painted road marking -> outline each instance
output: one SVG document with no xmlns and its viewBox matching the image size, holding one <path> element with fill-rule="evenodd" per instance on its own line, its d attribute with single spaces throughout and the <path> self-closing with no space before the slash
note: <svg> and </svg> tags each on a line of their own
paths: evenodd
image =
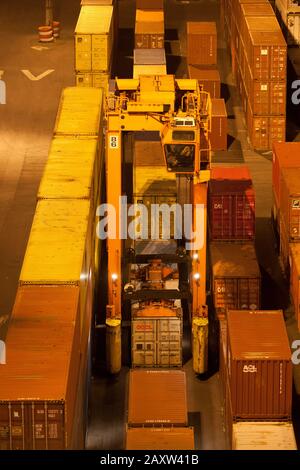
<svg viewBox="0 0 300 470">
<path fill-rule="evenodd" d="M 47 50 L 50 48 L 43 46 L 31 46 L 31 48 L 38 51 Z"/>
<path fill-rule="evenodd" d="M 29 80 L 34 81 L 38 81 L 44 78 L 53 72 L 54 72 L 54 69 L 50 69 L 37 76 L 33 75 L 29 70 L 22 70 L 22 72 Z"/>
</svg>

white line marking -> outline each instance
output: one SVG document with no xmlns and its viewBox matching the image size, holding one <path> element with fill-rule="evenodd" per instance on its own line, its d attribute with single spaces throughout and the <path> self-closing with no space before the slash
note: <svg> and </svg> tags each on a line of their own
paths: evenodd
<svg viewBox="0 0 300 470">
<path fill-rule="evenodd" d="M 33 75 L 29 70 L 21 70 L 22 72 L 29 80 L 34 81 L 38 81 L 44 78 L 53 72 L 54 72 L 54 69 L 50 69 L 37 76 Z"/>
<path fill-rule="evenodd" d="M 38 51 L 47 50 L 50 48 L 43 46 L 31 46 L 31 48 Z"/>
</svg>

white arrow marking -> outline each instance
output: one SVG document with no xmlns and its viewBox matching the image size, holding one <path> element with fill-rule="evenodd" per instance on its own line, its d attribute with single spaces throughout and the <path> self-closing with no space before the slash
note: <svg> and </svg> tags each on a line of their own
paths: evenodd
<svg viewBox="0 0 300 470">
<path fill-rule="evenodd" d="M 31 46 L 31 48 L 38 51 L 47 50 L 50 48 L 43 46 Z"/>
<path fill-rule="evenodd" d="M 37 76 L 33 75 L 29 70 L 22 70 L 22 72 L 29 80 L 34 81 L 38 81 L 44 78 L 53 72 L 54 72 L 54 69 L 50 69 L 52 70 L 48 70 Z"/>
</svg>

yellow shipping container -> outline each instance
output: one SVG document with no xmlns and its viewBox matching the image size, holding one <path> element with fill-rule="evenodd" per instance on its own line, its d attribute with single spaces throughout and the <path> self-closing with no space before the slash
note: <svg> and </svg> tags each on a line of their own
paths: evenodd
<svg viewBox="0 0 300 470">
<path fill-rule="evenodd" d="M 37 206 L 19 280 L 19 285 L 31 284 L 36 285 L 69 285 L 80 286 L 80 316 L 81 334 L 83 341 L 81 346 L 84 351 L 89 333 L 93 300 L 93 291 L 94 235 L 94 213 L 88 200 L 40 200 Z"/>
<path fill-rule="evenodd" d="M 145 195 L 145 194 L 154 196 L 159 194 L 167 196 L 176 194 L 176 176 L 174 173 L 168 172 L 165 166 L 134 166 L 134 195 Z"/>
<path fill-rule="evenodd" d="M 96 138 L 84 139 L 78 139 L 54 138 L 52 141 L 47 162 L 40 185 L 38 193 L 38 199 L 90 199 L 95 205 L 98 192 L 99 178 L 100 169 L 102 166 L 98 152 L 98 141 Z"/>
<path fill-rule="evenodd" d="M 149 10 L 137 9 L 136 12 L 136 23 L 159 23 L 164 22 L 164 11 L 162 10 Z"/>
<path fill-rule="evenodd" d="M 78 71 L 108 71 L 110 67 L 112 57 L 113 41 L 114 35 L 113 6 L 82 6 L 75 31 L 75 69 Z"/>
<path fill-rule="evenodd" d="M 140 76 L 147 75 L 167 75 L 167 70 L 166 65 L 134 65 L 133 68 L 133 78 L 139 78 Z"/>
<path fill-rule="evenodd" d="M 100 133 L 100 129 L 102 121 L 103 111 L 103 89 L 75 87 L 69 87 L 64 89 L 61 98 L 55 124 L 54 133 L 56 135 L 62 135 L 69 136 L 73 135 L 80 136 L 98 136 Z"/>
<path fill-rule="evenodd" d="M 43 200 L 38 202 L 25 255 L 20 276 L 20 284 L 79 284 L 81 279 L 84 274 L 83 269 L 85 251 L 87 239 L 90 235 L 89 231 L 90 217 L 90 202 L 86 200 Z"/>
<path fill-rule="evenodd" d="M 84 87 L 88 87 L 103 88 L 106 92 L 108 89 L 108 82 L 110 77 L 109 73 L 102 72 L 96 73 L 98 72 L 77 72 L 76 75 L 76 86 Z"/>
</svg>

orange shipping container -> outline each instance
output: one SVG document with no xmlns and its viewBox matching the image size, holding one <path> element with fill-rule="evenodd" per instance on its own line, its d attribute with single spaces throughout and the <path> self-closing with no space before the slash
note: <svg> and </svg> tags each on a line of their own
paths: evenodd
<svg viewBox="0 0 300 470">
<path fill-rule="evenodd" d="M 135 370 L 129 371 L 129 393 L 128 416 L 128 424 L 133 427 L 146 426 L 187 426 L 188 419 L 187 412 L 186 379 L 185 372 L 178 370 Z"/>
<path fill-rule="evenodd" d="M 291 261 L 290 274 L 290 292 L 294 307 L 296 321 L 297 321 L 299 332 L 300 330 L 300 243 L 291 243 L 290 246 L 290 251 L 291 255 L 290 257 Z"/>
<path fill-rule="evenodd" d="M 280 200 L 280 217 L 285 227 L 289 241 L 296 241 L 300 240 L 300 168 L 286 168 L 281 170 L 281 179 Z"/>
<path fill-rule="evenodd" d="M 281 142 L 285 141 L 286 129 L 286 120 L 285 116 L 254 116 L 252 112 L 251 107 L 248 100 L 247 105 L 247 124 L 249 136 L 250 141 L 254 149 L 263 150 L 267 150 L 272 149 L 273 144 L 276 142 Z"/>
<path fill-rule="evenodd" d="M 188 71 L 190 79 L 198 79 L 199 84 L 203 86 L 203 90 L 210 93 L 211 98 L 220 98 L 221 88 L 221 84 L 220 75 L 218 69 L 214 68 L 205 68 L 202 66 L 188 65 Z"/>
<path fill-rule="evenodd" d="M 283 315 L 283 311 L 239 311 L 229 310 L 227 314 L 228 330 L 228 372 L 233 420 L 240 420 L 291 420 L 292 391 L 292 370 L 291 353 Z"/>
<path fill-rule="evenodd" d="M 164 22 L 137 22 L 135 28 L 135 49 L 149 49 L 164 48 Z"/>
<path fill-rule="evenodd" d="M 194 430 L 192 427 L 180 428 L 128 428 L 126 435 L 126 450 L 195 450 L 194 439 Z"/>
<path fill-rule="evenodd" d="M 274 210 L 274 214 L 278 220 L 277 212 L 281 205 L 280 195 L 281 191 L 281 175 L 282 169 L 287 168 L 295 168 L 300 167 L 300 142 L 282 142 L 280 143 L 274 143 L 273 148 L 273 166 L 272 179 L 274 199 L 274 203 L 275 205 Z"/>
<path fill-rule="evenodd" d="M 1 365 L 0 384 L 0 449 L 25 449 L 44 450 L 65 449 L 82 447 L 83 443 L 78 443 L 77 436 L 83 433 L 73 424 L 78 421 L 75 413 L 80 357 L 79 288 L 71 286 L 49 287 L 25 286 L 18 289 L 6 342 L 7 354 L 7 365 Z"/>
<path fill-rule="evenodd" d="M 213 22 L 187 22 L 187 63 L 195 65 L 217 65 L 217 35 L 216 24 Z"/>
<path fill-rule="evenodd" d="M 228 128 L 226 107 L 224 99 L 212 99 L 212 122 L 211 127 L 212 127 L 210 135 L 210 141 L 211 149 L 215 151 L 220 150 L 227 150 L 227 132 Z"/>
</svg>

